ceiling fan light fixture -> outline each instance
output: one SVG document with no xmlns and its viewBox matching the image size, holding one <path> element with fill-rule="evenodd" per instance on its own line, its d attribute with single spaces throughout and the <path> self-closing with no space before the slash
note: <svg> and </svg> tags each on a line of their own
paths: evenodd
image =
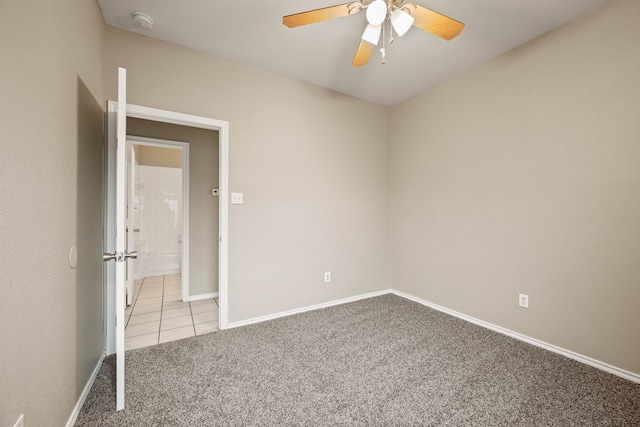
<svg viewBox="0 0 640 427">
<path fill-rule="evenodd" d="M 465 24 L 437 12 L 419 5 L 410 0 L 405 5 L 403 0 L 352 0 L 348 3 L 321 8 L 284 16 L 283 23 L 287 27 L 292 28 L 356 14 L 366 8 L 366 17 L 368 24 L 362 36 L 352 63 L 353 67 L 360 67 L 367 64 L 382 34 L 383 38 L 381 50 L 383 63 L 385 63 L 386 46 L 393 42 L 394 32 L 402 36 L 413 26 L 446 40 L 450 40 L 460 34 Z M 388 40 L 382 30 L 388 31 L 384 22 L 389 19 Z"/>
<path fill-rule="evenodd" d="M 373 45 L 377 45 L 380 37 L 382 26 L 380 25 L 376 25 L 368 24 L 363 34 L 362 39 L 369 43 Z"/>
<path fill-rule="evenodd" d="M 374 26 L 381 25 L 385 19 L 387 15 L 387 6 L 384 0 L 375 0 L 367 7 L 366 16 L 369 24 Z"/>
<path fill-rule="evenodd" d="M 410 29 L 414 22 L 414 18 L 408 13 L 401 9 L 397 9 L 391 14 L 390 18 L 392 25 L 398 36 L 402 36 Z"/>
</svg>

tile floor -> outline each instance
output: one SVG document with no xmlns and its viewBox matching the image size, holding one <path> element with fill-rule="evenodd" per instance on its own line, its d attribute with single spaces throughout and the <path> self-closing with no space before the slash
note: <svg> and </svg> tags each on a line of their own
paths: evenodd
<svg viewBox="0 0 640 427">
<path fill-rule="evenodd" d="M 133 302 L 125 311 L 127 323 L 125 329 L 125 351 L 212 332 L 218 331 L 218 307 L 217 298 L 188 302 L 181 302 L 181 274 L 149 277 L 135 281 Z"/>
</svg>

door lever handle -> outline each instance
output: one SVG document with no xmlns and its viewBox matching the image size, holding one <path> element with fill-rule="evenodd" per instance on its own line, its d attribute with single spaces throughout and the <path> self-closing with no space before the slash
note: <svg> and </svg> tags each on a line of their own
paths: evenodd
<svg viewBox="0 0 640 427">
<path fill-rule="evenodd" d="M 102 258 L 104 262 L 112 260 L 114 260 L 117 262 L 122 262 L 126 260 L 127 259 L 137 259 L 138 254 L 137 251 L 130 251 L 132 252 L 127 252 L 123 254 L 122 252 L 107 253 L 103 253 L 103 254 Z"/>
</svg>

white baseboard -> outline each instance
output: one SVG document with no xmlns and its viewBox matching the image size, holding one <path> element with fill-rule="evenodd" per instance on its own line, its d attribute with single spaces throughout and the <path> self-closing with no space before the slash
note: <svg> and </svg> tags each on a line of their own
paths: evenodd
<svg viewBox="0 0 640 427">
<path fill-rule="evenodd" d="M 73 427 L 76 421 L 80 411 L 95 381 L 105 358 L 105 353 L 103 352 L 96 365 L 92 373 L 79 398 L 66 424 L 67 427 Z"/>
<path fill-rule="evenodd" d="M 213 298 L 218 297 L 219 293 L 220 292 L 211 292 L 213 293 L 209 293 L 194 295 L 189 297 L 189 301 L 196 301 L 205 299 L 209 299 Z"/>
<path fill-rule="evenodd" d="M 391 289 L 369 293 L 286 311 L 235 322 L 228 323 L 227 328 L 234 328 L 262 322 L 305 312 L 338 305 L 391 293 L 469 322 L 558 354 L 618 376 L 636 383 L 640 383 L 640 375 L 589 357 L 513 331 L 435 304 L 403 292 Z M 191 300 L 210 298 L 218 295 L 216 293 L 193 296 Z"/>
<path fill-rule="evenodd" d="M 626 379 L 636 383 L 640 383 L 640 375 L 611 365 L 583 355 L 510 330 L 478 319 L 458 312 L 396 290 L 390 291 L 396 295 L 410 300 L 469 322 L 533 345 L 564 356 L 599 369 Z"/>
<path fill-rule="evenodd" d="M 262 322 L 305 312 L 319 309 L 343 304 L 369 298 L 391 293 L 391 289 L 379 291 L 355 296 L 314 305 L 272 314 L 235 322 L 231 322 L 226 325 L 228 329 Z"/>
</svg>

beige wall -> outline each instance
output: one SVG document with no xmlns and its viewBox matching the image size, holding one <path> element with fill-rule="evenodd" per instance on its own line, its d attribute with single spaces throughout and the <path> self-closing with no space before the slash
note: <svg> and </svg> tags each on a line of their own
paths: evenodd
<svg viewBox="0 0 640 427">
<path fill-rule="evenodd" d="M 136 160 L 139 165 L 165 167 L 178 168 L 182 168 L 182 158 L 181 151 L 177 149 L 135 144 L 134 148 L 136 155 Z"/>
<path fill-rule="evenodd" d="M 244 205 L 229 205 L 229 321 L 236 321 L 389 288 L 390 284 L 389 254 L 388 109 L 320 88 L 184 48 L 107 26 L 107 92 L 110 99 L 116 97 L 116 67 L 127 67 L 128 101 L 137 104 L 230 121 L 230 191 L 244 193 Z M 329 285 L 322 283 L 325 270 L 333 272 L 333 282 Z"/>
<path fill-rule="evenodd" d="M 619 0 L 517 49 L 484 64 L 393 109 L 391 139 L 393 287 L 426 300 L 640 374 L 640 173 L 640 24 L 640 1 Z M 529 294 L 530 309 L 518 308 L 518 293 Z"/>
<path fill-rule="evenodd" d="M 102 352 L 102 170 L 104 99 L 104 25 L 97 2 L 62 1 L 51 3 L 3 0 L 0 9 L 0 177 L 0 241 L 3 247 L 0 268 L 0 426 L 12 426 L 22 412 L 26 426 L 60 426 L 66 423 Z M 69 267 L 69 252 L 73 244 L 78 247 L 78 264 L 76 270 Z"/>
<path fill-rule="evenodd" d="M 128 118 L 127 123 L 127 134 L 132 135 L 185 142 L 189 142 L 189 296 L 218 292 L 218 211 L 219 207 L 218 198 L 211 195 L 211 188 L 218 188 L 219 171 L 218 164 L 218 132 L 214 131 L 132 118 Z"/>
</svg>

